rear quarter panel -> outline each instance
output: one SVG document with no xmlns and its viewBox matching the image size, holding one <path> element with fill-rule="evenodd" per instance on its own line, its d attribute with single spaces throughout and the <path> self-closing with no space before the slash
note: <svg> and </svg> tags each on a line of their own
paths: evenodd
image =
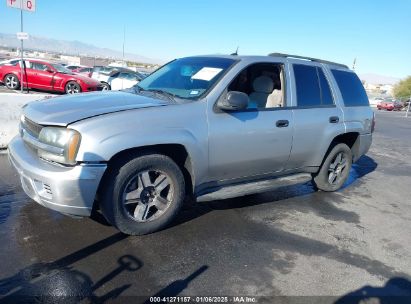
<svg viewBox="0 0 411 304">
<path fill-rule="evenodd" d="M 372 141 L 372 127 L 374 116 L 374 112 L 370 106 L 345 106 L 343 98 L 340 89 L 337 84 L 330 70 L 328 72 L 330 77 L 329 78 L 332 83 L 336 95 L 339 103 L 343 112 L 343 119 L 346 133 L 351 132 L 355 132 L 360 135 L 352 148 L 353 154 L 353 160 L 356 161 L 363 155 L 367 153 L 371 145 Z"/>
<path fill-rule="evenodd" d="M 342 95 L 336 81 L 331 72 L 330 67 L 327 67 L 327 71 L 328 77 L 331 82 L 333 87 L 334 93 L 343 112 L 344 121 L 346 132 L 357 132 L 360 134 L 370 134 L 371 130 L 372 122 L 374 115 L 373 111 L 370 106 L 345 106 Z M 332 69 L 338 70 L 340 68 L 333 67 L 331 66 Z M 344 71 L 350 71 L 345 69 L 341 69 Z"/>
</svg>

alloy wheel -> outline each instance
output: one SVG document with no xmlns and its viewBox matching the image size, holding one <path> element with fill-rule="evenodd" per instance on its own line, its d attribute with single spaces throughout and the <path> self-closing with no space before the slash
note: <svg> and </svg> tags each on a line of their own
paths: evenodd
<svg viewBox="0 0 411 304">
<path fill-rule="evenodd" d="M 159 217 L 167 210 L 174 198 L 174 188 L 170 177 L 163 172 L 152 170 L 139 172 L 135 176 L 130 179 L 123 192 L 122 199 L 125 210 L 135 221 L 142 222 L 146 222 L 151 221 Z"/>
<path fill-rule="evenodd" d="M 18 85 L 18 82 L 16 77 L 12 75 L 7 75 L 9 76 L 6 76 L 5 82 L 7 87 L 11 89 L 16 89 Z"/>
<path fill-rule="evenodd" d="M 341 153 L 338 153 L 330 164 L 328 171 L 329 173 L 328 178 L 328 182 L 332 185 L 338 184 L 343 177 L 347 166 L 347 157 L 344 152 L 339 152 Z"/>
<path fill-rule="evenodd" d="M 80 91 L 80 89 L 78 85 L 74 83 L 69 83 L 66 90 L 67 94 L 72 94 L 81 92 Z"/>
</svg>

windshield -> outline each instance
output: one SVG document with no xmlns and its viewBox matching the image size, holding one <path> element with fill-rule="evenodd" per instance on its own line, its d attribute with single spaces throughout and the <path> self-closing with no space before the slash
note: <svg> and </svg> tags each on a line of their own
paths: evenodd
<svg viewBox="0 0 411 304">
<path fill-rule="evenodd" d="M 202 57 L 190 57 L 180 59 L 173 61 L 151 74 L 140 82 L 137 87 L 143 90 L 159 91 L 163 91 L 180 98 L 189 99 L 197 99 L 206 93 L 221 77 L 224 73 L 236 60 L 224 58 Z"/>
<path fill-rule="evenodd" d="M 62 73 L 68 74 L 72 74 L 72 71 L 71 71 L 65 67 L 59 64 L 52 64 L 53 68 L 57 70 L 57 72 Z"/>
</svg>

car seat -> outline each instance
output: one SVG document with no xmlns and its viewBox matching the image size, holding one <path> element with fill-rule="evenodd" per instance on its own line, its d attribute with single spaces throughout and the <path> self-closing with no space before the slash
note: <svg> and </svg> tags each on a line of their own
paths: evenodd
<svg viewBox="0 0 411 304">
<path fill-rule="evenodd" d="M 250 103 L 255 103 L 257 108 L 265 108 L 266 106 L 268 96 L 272 93 L 274 87 L 274 83 L 272 79 L 270 77 L 266 76 L 260 76 L 256 78 L 255 78 L 253 82 L 253 92 L 249 95 Z"/>
</svg>

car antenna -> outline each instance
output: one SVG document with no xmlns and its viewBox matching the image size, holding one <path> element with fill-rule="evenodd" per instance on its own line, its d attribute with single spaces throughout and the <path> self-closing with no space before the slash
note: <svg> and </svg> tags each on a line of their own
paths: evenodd
<svg viewBox="0 0 411 304">
<path fill-rule="evenodd" d="M 237 48 L 235 52 L 229 55 L 238 56 L 238 52 L 239 46 L 237 46 Z"/>
</svg>

